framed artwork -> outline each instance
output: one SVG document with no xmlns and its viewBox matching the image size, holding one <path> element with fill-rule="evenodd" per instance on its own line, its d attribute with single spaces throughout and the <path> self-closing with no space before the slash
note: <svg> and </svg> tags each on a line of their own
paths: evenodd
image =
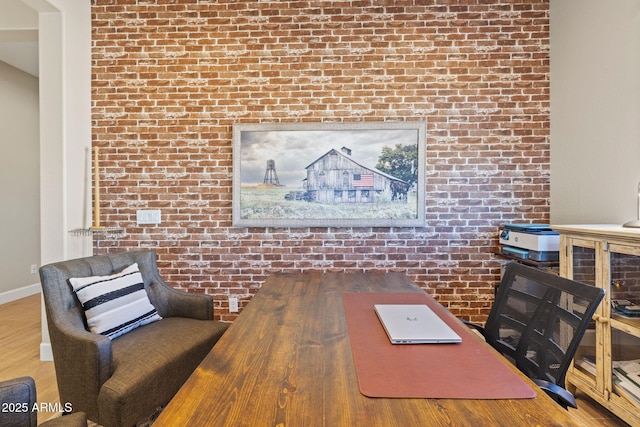
<svg viewBox="0 0 640 427">
<path fill-rule="evenodd" d="M 237 124 L 233 128 L 233 226 L 269 227 L 354 226 L 423 226 L 425 219 L 425 167 L 426 123 L 422 121 L 400 122 Z"/>
</svg>

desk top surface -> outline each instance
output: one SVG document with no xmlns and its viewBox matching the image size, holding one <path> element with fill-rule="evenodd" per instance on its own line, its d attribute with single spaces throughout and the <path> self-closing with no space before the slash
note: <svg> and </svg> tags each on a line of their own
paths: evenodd
<svg viewBox="0 0 640 427">
<path fill-rule="evenodd" d="M 566 426 L 579 425 L 558 405 L 540 391 L 535 399 L 492 400 L 448 399 L 368 398 L 360 393 L 345 317 L 342 294 L 346 292 L 424 292 L 401 273 L 325 273 L 307 272 L 295 274 L 276 274 L 271 276 L 154 423 L 154 427 L 182 425 L 215 426 L 352 426 L 357 425 L 380 426 L 424 426 L 427 419 L 431 425 L 525 425 Z M 536 386 L 512 367 L 527 383 Z"/>
</svg>

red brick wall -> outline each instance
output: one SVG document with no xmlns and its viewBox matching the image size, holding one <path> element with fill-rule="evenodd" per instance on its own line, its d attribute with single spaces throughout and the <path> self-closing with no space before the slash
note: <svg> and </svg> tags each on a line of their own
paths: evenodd
<svg viewBox="0 0 640 427">
<path fill-rule="evenodd" d="M 163 276 L 174 286 L 216 295 L 217 313 L 227 320 L 227 294 L 237 294 L 243 307 L 269 274 L 276 271 L 328 270 L 333 271 L 402 270 L 457 315 L 482 322 L 487 312 L 499 274 L 499 261 L 494 255 L 498 226 L 507 221 L 549 221 L 549 1 L 460 1 L 378 0 L 344 1 L 156 1 L 92 0 L 92 106 L 93 144 L 101 148 L 102 225 L 124 227 L 125 235 L 96 241 L 97 252 L 142 248 L 156 248 Z M 427 120 L 426 227 L 416 228 L 232 228 L 232 127 L 233 123 L 275 122 L 410 121 Z M 162 225 L 136 226 L 136 209 L 161 209 Z"/>
</svg>

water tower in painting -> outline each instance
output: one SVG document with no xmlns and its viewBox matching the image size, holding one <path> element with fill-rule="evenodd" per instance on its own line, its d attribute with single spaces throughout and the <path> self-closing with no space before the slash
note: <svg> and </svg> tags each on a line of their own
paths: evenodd
<svg viewBox="0 0 640 427">
<path fill-rule="evenodd" d="M 266 184 L 276 185 L 280 185 L 276 171 L 275 164 L 275 160 L 267 160 L 267 165 L 264 179 L 263 183 Z"/>
</svg>

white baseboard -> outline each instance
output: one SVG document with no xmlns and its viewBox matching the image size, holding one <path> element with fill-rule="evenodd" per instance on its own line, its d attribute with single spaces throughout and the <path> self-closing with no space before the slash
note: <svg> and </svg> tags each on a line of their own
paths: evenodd
<svg viewBox="0 0 640 427">
<path fill-rule="evenodd" d="M 10 302 L 33 295 L 41 293 L 41 287 L 40 283 L 36 283 L 31 285 L 26 286 L 16 289 L 0 293 L 0 304 L 2 304 Z"/>
<path fill-rule="evenodd" d="M 42 342 L 40 345 L 40 360 L 43 361 L 53 361 L 53 355 L 50 343 Z"/>
</svg>

